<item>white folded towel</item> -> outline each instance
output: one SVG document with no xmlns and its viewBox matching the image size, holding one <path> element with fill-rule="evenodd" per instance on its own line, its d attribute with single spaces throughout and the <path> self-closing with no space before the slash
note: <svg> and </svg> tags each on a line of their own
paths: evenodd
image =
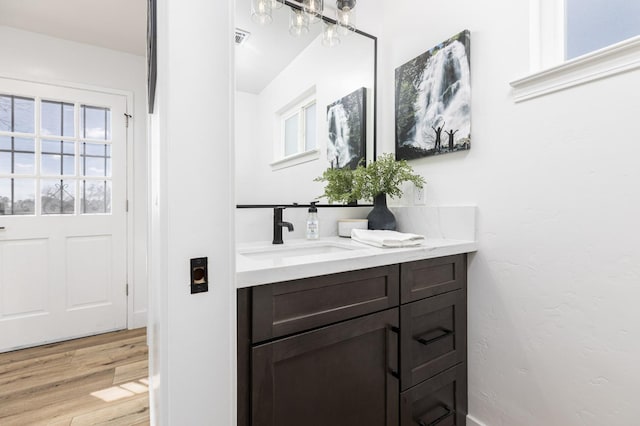
<svg viewBox="0 0 640 426">
<path fill-rule="evenodd" d="M 351 239 L 357 241 L 377 247 L 392 247 L 396 248 L 401 247 L 406 247 L 419 246 L 424 238 L 424 236 L 415 234 L 384 230 L 376 230 L 352 229 L 351 234 Z"/>
</svg>

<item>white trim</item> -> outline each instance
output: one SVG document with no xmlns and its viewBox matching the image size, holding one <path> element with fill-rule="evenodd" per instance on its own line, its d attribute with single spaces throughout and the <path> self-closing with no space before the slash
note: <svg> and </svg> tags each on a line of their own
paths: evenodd
<svg viewBox="0 0 640 426">
<path fill-rule="evenodd" d="M 530 72 L 535 72 L 552 66 L 560 63 L 564 60 L 566 44 L 565 39 L 566 16 L 565 0 L 530 0 Z"/>
<path fill-rule="evenodd" d="M 489 426 L 484 423 L 481 422 L 470 415 L 467 415 L 466 420 L 466 426 Z"/>
<path fill-rule="evenodd" d="M 236 153 L 235 149 L 236 131 L 236 89 L 235 55 L 236 49 L 232 47 L 228 51 L 228 62 L 229 80 L 228 84 L 229 114 L 228 126 L 229 138 L 229 155 L 228 159 L 230 166 L 227 184 L 227 190 L 231 195 L 232 203 L 227 206 L 230 221 L 227 225 L 230 230 L 236 230 L 236 206 L 237 202 L 236 195 Z M 228 320 L 230 324 L 230 344 L 228 348 L 228 354 L 229 366 L 228 370 L 230 387 L 229 392 L 231 396 L 231 425 L 237 425 L 238 390 L 237 375 L 238 368 L 237 361 L 237 309 L 236 256 L 232 255 L 231 260 L 232 264 L 230 266 L 232 273 L 231 289 L 228 293 L 230 310 Z M 235 7 L 231 6 L 228 10 L 228 23 L 231 28 L 235 28 L 235 18 L 236 14 Z M 236 253 L 236 239 L 234 233 L 227 241 L 229 253 Z"/>
<path fill-rule="evenodd" d="M 561 64 L 510 82 L 513 89 L 513 97 L 515 102 L 521 102 L 604 78 L 635 70 L 640 68 L 640 36 L 632 38 L 584 55 Z"/>
<path fill-rule="evenodd" d="M 125 126 L 128 123 L 126 130 L 126 141 L 127 145 L 126 150 L 127 156 L 126 179 L 126 202 L 127 210 L 126 214 L 127 226 L 126 234 L 127 242 L 127 284 L 128 288 L 127 301 L 127 328 L 130 329 L 146 326 L 146 320 L 141 324 L 138 320 L 139 315 L 134 311 L 135 305 L 136 282 L 135 281 L 135 249 L 134 245 L 135 225 L 135 205 L 134 201 L 135 195 L 134 151 L 135 141 L 135 113 L 134 92 L 129 92 L 126 96 L 126 114 L 130 114 L 133 117 L 127 120 L 123 117 Z M 113 126 L 117 118 L 112 116 L 111 120 Z M 146 310 L 144 313 L 146 318 Z"/>
<path fill-rule="evenodd" d="M 307 162 L 313 161 L 319 159 L 320 155 L 319 149 L 314 149 L 306 152 L 298 153 L 270 163 L 273 171 L 279 170 L 290 167 Z"/>
<path fill-rule="evenodd" d="M 75 83 L 67 81 L 54 79 L 49 79 L 45 78 L 41 79 L 27 78 L 19 75 L 8 73 L 0 73 L 0 78 L 3 78 L 30 83 L 43 84 L 74 89 L 78 89 L 113 95 L 121 95 L 126 97 L 130 96 L 133 100 L 133 91 L 103 87 L 101 86 L 79 83 Z"/>
<path fill-rule="evenodd" d="M 129 330 L 148 326 L 147 325 L 148 319 L 148 313 L 146 309 L 142 311 L 135 311 L 131 317 L 129 317 L 128 326 Z"/>
</svg>

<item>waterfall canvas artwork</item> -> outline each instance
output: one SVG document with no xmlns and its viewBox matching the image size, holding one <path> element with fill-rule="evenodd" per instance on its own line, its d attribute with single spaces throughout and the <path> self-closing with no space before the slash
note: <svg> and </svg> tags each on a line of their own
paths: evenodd
<svg viewBox="0 0 640 426">
<path fill-rule="evenodd" d="M 471 135 L 471 124 L 470 51 L 470 32 L 465 30 L 424 53 L 396 69 L 395 79 L 396 89 L 396 159 L 406 160 L 470 149 Z"/>
<path fill-rule="evenodd" d="M 328 105 L 327 110 L 328 133 L 327 158 L 333 168 L 346 168 L 355 169 L 359 163 L 366 155 L 366 89 L 363 87 Z"/>
</svg>

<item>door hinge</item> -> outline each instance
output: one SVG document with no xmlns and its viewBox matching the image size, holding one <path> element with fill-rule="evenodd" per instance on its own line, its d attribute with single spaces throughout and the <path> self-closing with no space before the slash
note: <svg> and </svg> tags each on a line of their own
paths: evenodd
<svg viewBox="0 0 640 426">
<path fill-rule="evenodd" d="M 126 212 L 129 212 L 129 200 L 126 200 L 126 208 L 125 206 Z"/>
<path fill-rule="evenodd" d="M 126 287 L 126 296 L 130 295 L 129 294 L 129 285 L 127 282 Z"/>
<path fill-rule="evenodd" d="M 125 113 L 124 112 L 125 120 L 125 124 L 128 129 L 129 125 L 129 121 L 132 117 L 133 119 L 132 115 Z"/>
</svg>

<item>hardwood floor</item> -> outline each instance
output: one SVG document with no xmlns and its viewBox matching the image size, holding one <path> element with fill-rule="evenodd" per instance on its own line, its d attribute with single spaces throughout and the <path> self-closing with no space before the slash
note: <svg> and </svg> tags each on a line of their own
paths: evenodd
<svg viewBox="0 0 640 426">
<path fill-rule="evenodd" d="M 146 328 L 116 332 L 0 354 L 0 426 L 63 425 L 86 425 L 133 426 L 149 424 L 148 375 L 148 352 L 146 342 Z"/>
</svg>

